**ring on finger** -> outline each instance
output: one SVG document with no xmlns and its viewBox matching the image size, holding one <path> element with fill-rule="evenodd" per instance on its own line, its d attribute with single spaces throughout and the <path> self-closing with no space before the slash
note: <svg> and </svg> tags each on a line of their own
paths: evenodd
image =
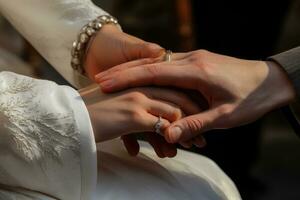
<svg viewBox="0 0 300 200">
<path fill-rule="evenodd" d="M 165 54 L 164 61 L 169 62 L 173 61 L 172 60 L 172 51 L 170 50 L 166 50 Z"/>
<path fill-rule="evenodd" d="M 157 121 L 154 126 L 154 128 L 156 133 L 161 135 L 162 133 L 161 134 L 161 129 L 163 125 L 162 117 L 160 116 L 159 116 Z"/>
</svg>

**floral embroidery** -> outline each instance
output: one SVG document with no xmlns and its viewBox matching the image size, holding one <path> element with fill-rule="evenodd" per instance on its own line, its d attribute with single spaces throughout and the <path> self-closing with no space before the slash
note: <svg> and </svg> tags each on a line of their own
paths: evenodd
<svg viewBox="0 0 300 200">
<path fill-rule="evenodd" d="M 5 127 L 11 131 L 9 133 L 14 143 L 13 149 L 17 155 L 29 162 L 30 161 L 43 161 L 43 163 L 50 158 L 59 163 L 62 163 L 61 159 L 61 154 L 63 150 L 70 150 L 77 157 L 79 150 L 78 130 L 73 115 L 74 115 L 72 111 L 61 113 L 55 112 L 51 113 L 44 111 L 37 97 L 37 91 L 35 91 L 36 84 L 37 81 L 29 78 L 12 76 L 13 80 L 0 81 L 0 111 L 6 118 Z"/>
</svg>

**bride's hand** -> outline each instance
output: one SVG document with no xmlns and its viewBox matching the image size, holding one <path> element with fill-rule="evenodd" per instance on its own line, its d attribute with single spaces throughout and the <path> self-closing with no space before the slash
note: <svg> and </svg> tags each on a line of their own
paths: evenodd
<svg viewBox="0 0 300 200">
<path fill-rule="evenodd" d="M 106 70 L 116 65 L 133 60 L 141 58 L 154 58 L 160 56 L 163 52 L 163 48 L 156 44 L 146 42 L 140 39 L 122 32 L 118 26 L 112 25 L 105 25 L 97 34 L 91 42 L 89 49 L 86 56 L 85 65 L 85 69 L 89 78 L 94 81 L 94 75 Z"/>
<path fill-rule="evenodd" d="M 172 157 L 176 155 L 176 147 L 172 144 L 168 144 L 163 138 L 163 137 L 155 133 L 154 127 L 158 119 L 158 115 L 162 117 L 163 125 L 161 131 L 162 131 L 171 123 L 182 118 L 185 114 L 189 115 L 200 111 L 200 108 L 184 94 L 173 90 L 157 88 L 142 88 L 132 89 L 118 93 L 112 94 L 101 94 L 100 90 L 98 85 L 93 85 L 80 91 L 80 93 L 86 105 L 89 112 L 95 135 L 96 142 L 104 141 L 134 133 L 148 132 L 145 137 L 155 150 L 158 156 L 163 157 Z M 126 137 L 124 142 L 130 153 L 134 154 L 131 149 L 135 151 L 138 144 L 136 140 L 130 136 Z M 180 110 L 178 104 L 182 106 Z"/>
</svg>

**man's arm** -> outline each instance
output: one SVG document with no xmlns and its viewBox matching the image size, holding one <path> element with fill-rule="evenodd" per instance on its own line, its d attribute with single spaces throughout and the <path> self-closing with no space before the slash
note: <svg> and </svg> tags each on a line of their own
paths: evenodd
<svg viewBox="0 0 300 200">
<path fill-rule="evenodd" d="M 165 131 L 165 136 L 168 141 L 173 143 L 187 141 L 203 133 L 212 129 L 225 129 L 243 125 L 252 122 L 256 120 L 268 112 L 272 110 L 288 104 L 295 99 L 296 94 L 291 81 L 282 68 L 276 62 L 268 61 L 269 62 L 245 60 L 217 54 L 203 50 L 199 50 L 193 52 L 177 54 L 172 54 L 172 62 L 163 62 L 141 65 L 124 64 L 101 74 L 97 76 L 97 80 L 104 92 L 111 92 L 124 89 L 130 87 L 142 86 L 151 84 L 165 86 L 173 86 L 188 89 L 196 90 L 204 96 L 209 105 L 209 109 L 192 116 L 188 116 L 171 124 L 169 128 Z"/>
<path fill-rule="evenodd" d="M 276 55 L 270 57 L 269 60 L 271 60 L 278 63 L 286 72 L 289 78 L 292 82 L 298 96 L 300 96 L 300 47 L 298 47 Z"/>
<path fill-rule="evenodd" d="M 275 55 L 269 58 L 269 60 L 273 61 L 279 65 L 286 73 L 285 73 L 289 78 L 291 82 L 296 93 L 297 97 L 300 97 L 300 47 L 298 47 L 288 51 Z M 292 105 L 281 108 L 283 112 L 293 128 L 295 132 L 299 137 L 300 135 L 300 130 L 299 117 L 299 113 L 293 111 L 293 103 Z"/>
</svg>

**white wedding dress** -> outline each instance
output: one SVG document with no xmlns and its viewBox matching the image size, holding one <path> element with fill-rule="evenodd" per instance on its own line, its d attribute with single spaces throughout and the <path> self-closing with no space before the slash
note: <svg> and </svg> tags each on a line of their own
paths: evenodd
<svg viewBox="0 0 300 200">
<path fill-rule="evenodd" d="M 76 90 L 66 86 L 60 86 L 50 81 L 33 79 L 28 77 L 9 72 L 0 72 L 0 200 L 88 200 L 92 199 L 117 200 L 188 200 L 192 199 L 211 200 L 237 200 L 241 198 L 234 184 L 214 162 L 203 156 L 180 150 L 174 159 L 158 159 L 148 144 L 142 142 L 141 154 L 137 157 L 128 156 L 119 139 L 95 145 L 93 132 L 87 109 L 84 103 Z M 87 79 L 72 70 L 69 63 L 72 42 L 83 25 L 105 12 L 87 0 L 0 0 L 0 11 L 29 42 L 72 84 L 78 88 L 88 83 Z"/>
</svg>

